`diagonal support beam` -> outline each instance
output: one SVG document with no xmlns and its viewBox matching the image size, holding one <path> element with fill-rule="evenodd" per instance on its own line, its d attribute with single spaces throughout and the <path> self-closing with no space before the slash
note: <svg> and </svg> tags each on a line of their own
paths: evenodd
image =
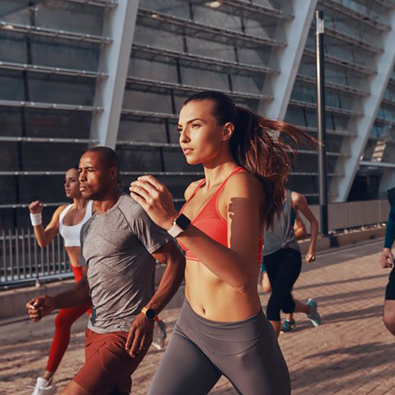
<svg viewBox="0 0 395 395">
<path fill-rule="evenodd" d="M 293 19 L 285 21 L 284 24 L 280 24 L 276 38 L 281 42 L 286 42 L 287 46 L 274 52 L 269 64 L 280 70 L 280 73 L 267 76 L 265 82 L 264 91 L 263 93 L 273 97 L 272 102 L 267 102 L 261 101 L 259 107 L 259 113 L 268 118 L 283 120 L 285 116 L 304 49 L 318 0 L 287 0 L 283 2 L 287 13 L 294 15 Z"/>
<path fill-rule="evenodd" d="M 363 153 L 379 109 L 390 77 L 394 67 L 395 59 L 395 51 L 394 47 L 395 37 L 395 9 L 391 9 L 387 14 L 388 20 L 391 30 L 382 34 L 380 38 L 384 51 L 382 54 L 378 54 L 374 60 L 376 67 L 377 74 L 366 80 L 366 89 L 371 94 L 361 99 L 360 106 L 360 110 L 361 116 L 354 119 L 350 124 L 349 129 L 354 129 L 356 136 L 352 141 L 349 139 L 342 144 L 342 152 L 350 153 L 349 157 L 338 158 L 335 173 L 339 173 L 344 174 L 344 177 L 332 180 L 330 187 L 330 193 L 337 196 L 336 201 L 343 202 L 347 200 L 352 185 L 357 171 L 359 167 L 360 158 Z"/>
<path fill-rule="evenodd" d="M 114 149 L 116 144 L 128 69 L 131 50 L 135 28 L 139 0 L 118 0 L 117 6 L 106 10 L 105 27 L 104 25 L 103 34 L 112 38 L 113 42 L 111 45 L 103 46 L 100 57 L 99 70 L 108 74 L 108 78 L 97 82 L 94 101 L 95 106 L 103 108 L 103 111 L 93 113 L 90 136 L 91 140 L 98 140 L 100 145 L 107 146 Z"/>
</svg>

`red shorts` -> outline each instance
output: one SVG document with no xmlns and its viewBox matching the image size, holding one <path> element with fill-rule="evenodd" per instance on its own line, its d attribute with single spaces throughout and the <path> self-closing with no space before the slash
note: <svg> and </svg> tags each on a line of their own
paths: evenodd
<svg viewBox="0 0 395 395">
<path fill-rule="evenodd" d="M 131 375 L 137 367 L 145 355 L 146 351 L 140 353 L 134 358 L 130 357 L 125 348 L 128 332 L 113 332 L 106 334 L 99 334 L 87 328 L 85 332 L 85 364 L 72 380 L 91 394 L 98 394 L 105 395 L 115 391 L 119 394 L 130 394 L 132 384 Z"/>
</svg>

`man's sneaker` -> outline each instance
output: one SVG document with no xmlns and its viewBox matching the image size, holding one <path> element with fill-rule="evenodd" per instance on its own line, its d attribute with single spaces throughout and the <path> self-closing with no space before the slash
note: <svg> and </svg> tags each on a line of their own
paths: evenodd
<svg viewBox="0 0 395 395">
<path fill-rule="evenodd" d="M 155 348 L 159 350 L 163 350 L 165 346 L 165 340 L 167 336 L 166 328 L 166 324 L 162 321 L 156 321 L 154 326 L 153 339 L 152 344 Z"/>
<path fill-rule="evenodd" d="M 309 300 L 308 298 L 307 304 L 310 308 L 310 312 L 307 316 L 315 327 L 318 327 L 321 323 L 321 318 L 317 310 L 317 304 L 315 300 L 311 298 Z"/>
<path fill-rule="evenodd" d="M 52 383 L 52 380 L 47 380 L 43 378 L 39 377 L 38 379 L 37 377 L 36 385 L 32 388 L 34 388 L 32 395 L 54 395 L 57 393 L 57 389 L 55 385 L 55 384 Z"/>
<path fill-rule="evenodd" d="M 281 332 L 286 333 L 292 332 L 296 327 L 296 321 L 293 319 L 289 320 L 285 320 L 284 323 L 284 324 L 281 329 Z"/>
</svg>

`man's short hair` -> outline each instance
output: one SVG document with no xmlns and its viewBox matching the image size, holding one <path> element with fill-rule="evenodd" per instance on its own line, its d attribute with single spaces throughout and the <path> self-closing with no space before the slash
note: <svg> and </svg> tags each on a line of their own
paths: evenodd
<svg viewBox="0 0 395 395">
<path fill-rule="evenodd" d="M 87 150 L 85 153 L 94 152 L 99 154 L 105 163 L 107 167 L 111 168 L 112 167 L 116 167 L 119 173 L 120 167 L 120 159 L 116 151 L 108 147 L 102 146 L 97 146 Z"/>
</svg>

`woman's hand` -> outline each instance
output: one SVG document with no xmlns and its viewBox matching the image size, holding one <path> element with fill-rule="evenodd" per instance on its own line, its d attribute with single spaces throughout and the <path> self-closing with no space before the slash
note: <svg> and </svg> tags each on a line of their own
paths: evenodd
<svg viewBox="0 0 395 395">
<path fill-rule="evenodd" d="M 383 269 L 388 268 L 392 268 L 394 265 L 394 257 L 391 251 L 392 250 L 388 248 L 384 248 L 381 254 L 380 259 L 380 264 Z"/>
<path fill-rule="evenodd" d="M 315 252 L 313 250 L 309 250 L 306 255 L 305 257 L 306 263 L 310 263 L 314 261 L 315 261 L 316 257 L 315 256 Z"/>
<path fill-rule="evenodd" d="M 43 203 L 39 201 L 35 201 L 29 204 L 29 210 L 31 214 L 37 214 L 42 213 L 43 209 Z"/>
<path fill-rule="evenodd" d="M 150 217 L 157 225 L 166 230 L 171 229 L 178 214 L 174 206 L 173 197 L 165 185 L 161 183 L 152 176 L 140 176 L 136 181 L 132 182 L 129 189 L 130 191 L 130 195 L 136 202 L 140 204 Z"/>
</svg>

